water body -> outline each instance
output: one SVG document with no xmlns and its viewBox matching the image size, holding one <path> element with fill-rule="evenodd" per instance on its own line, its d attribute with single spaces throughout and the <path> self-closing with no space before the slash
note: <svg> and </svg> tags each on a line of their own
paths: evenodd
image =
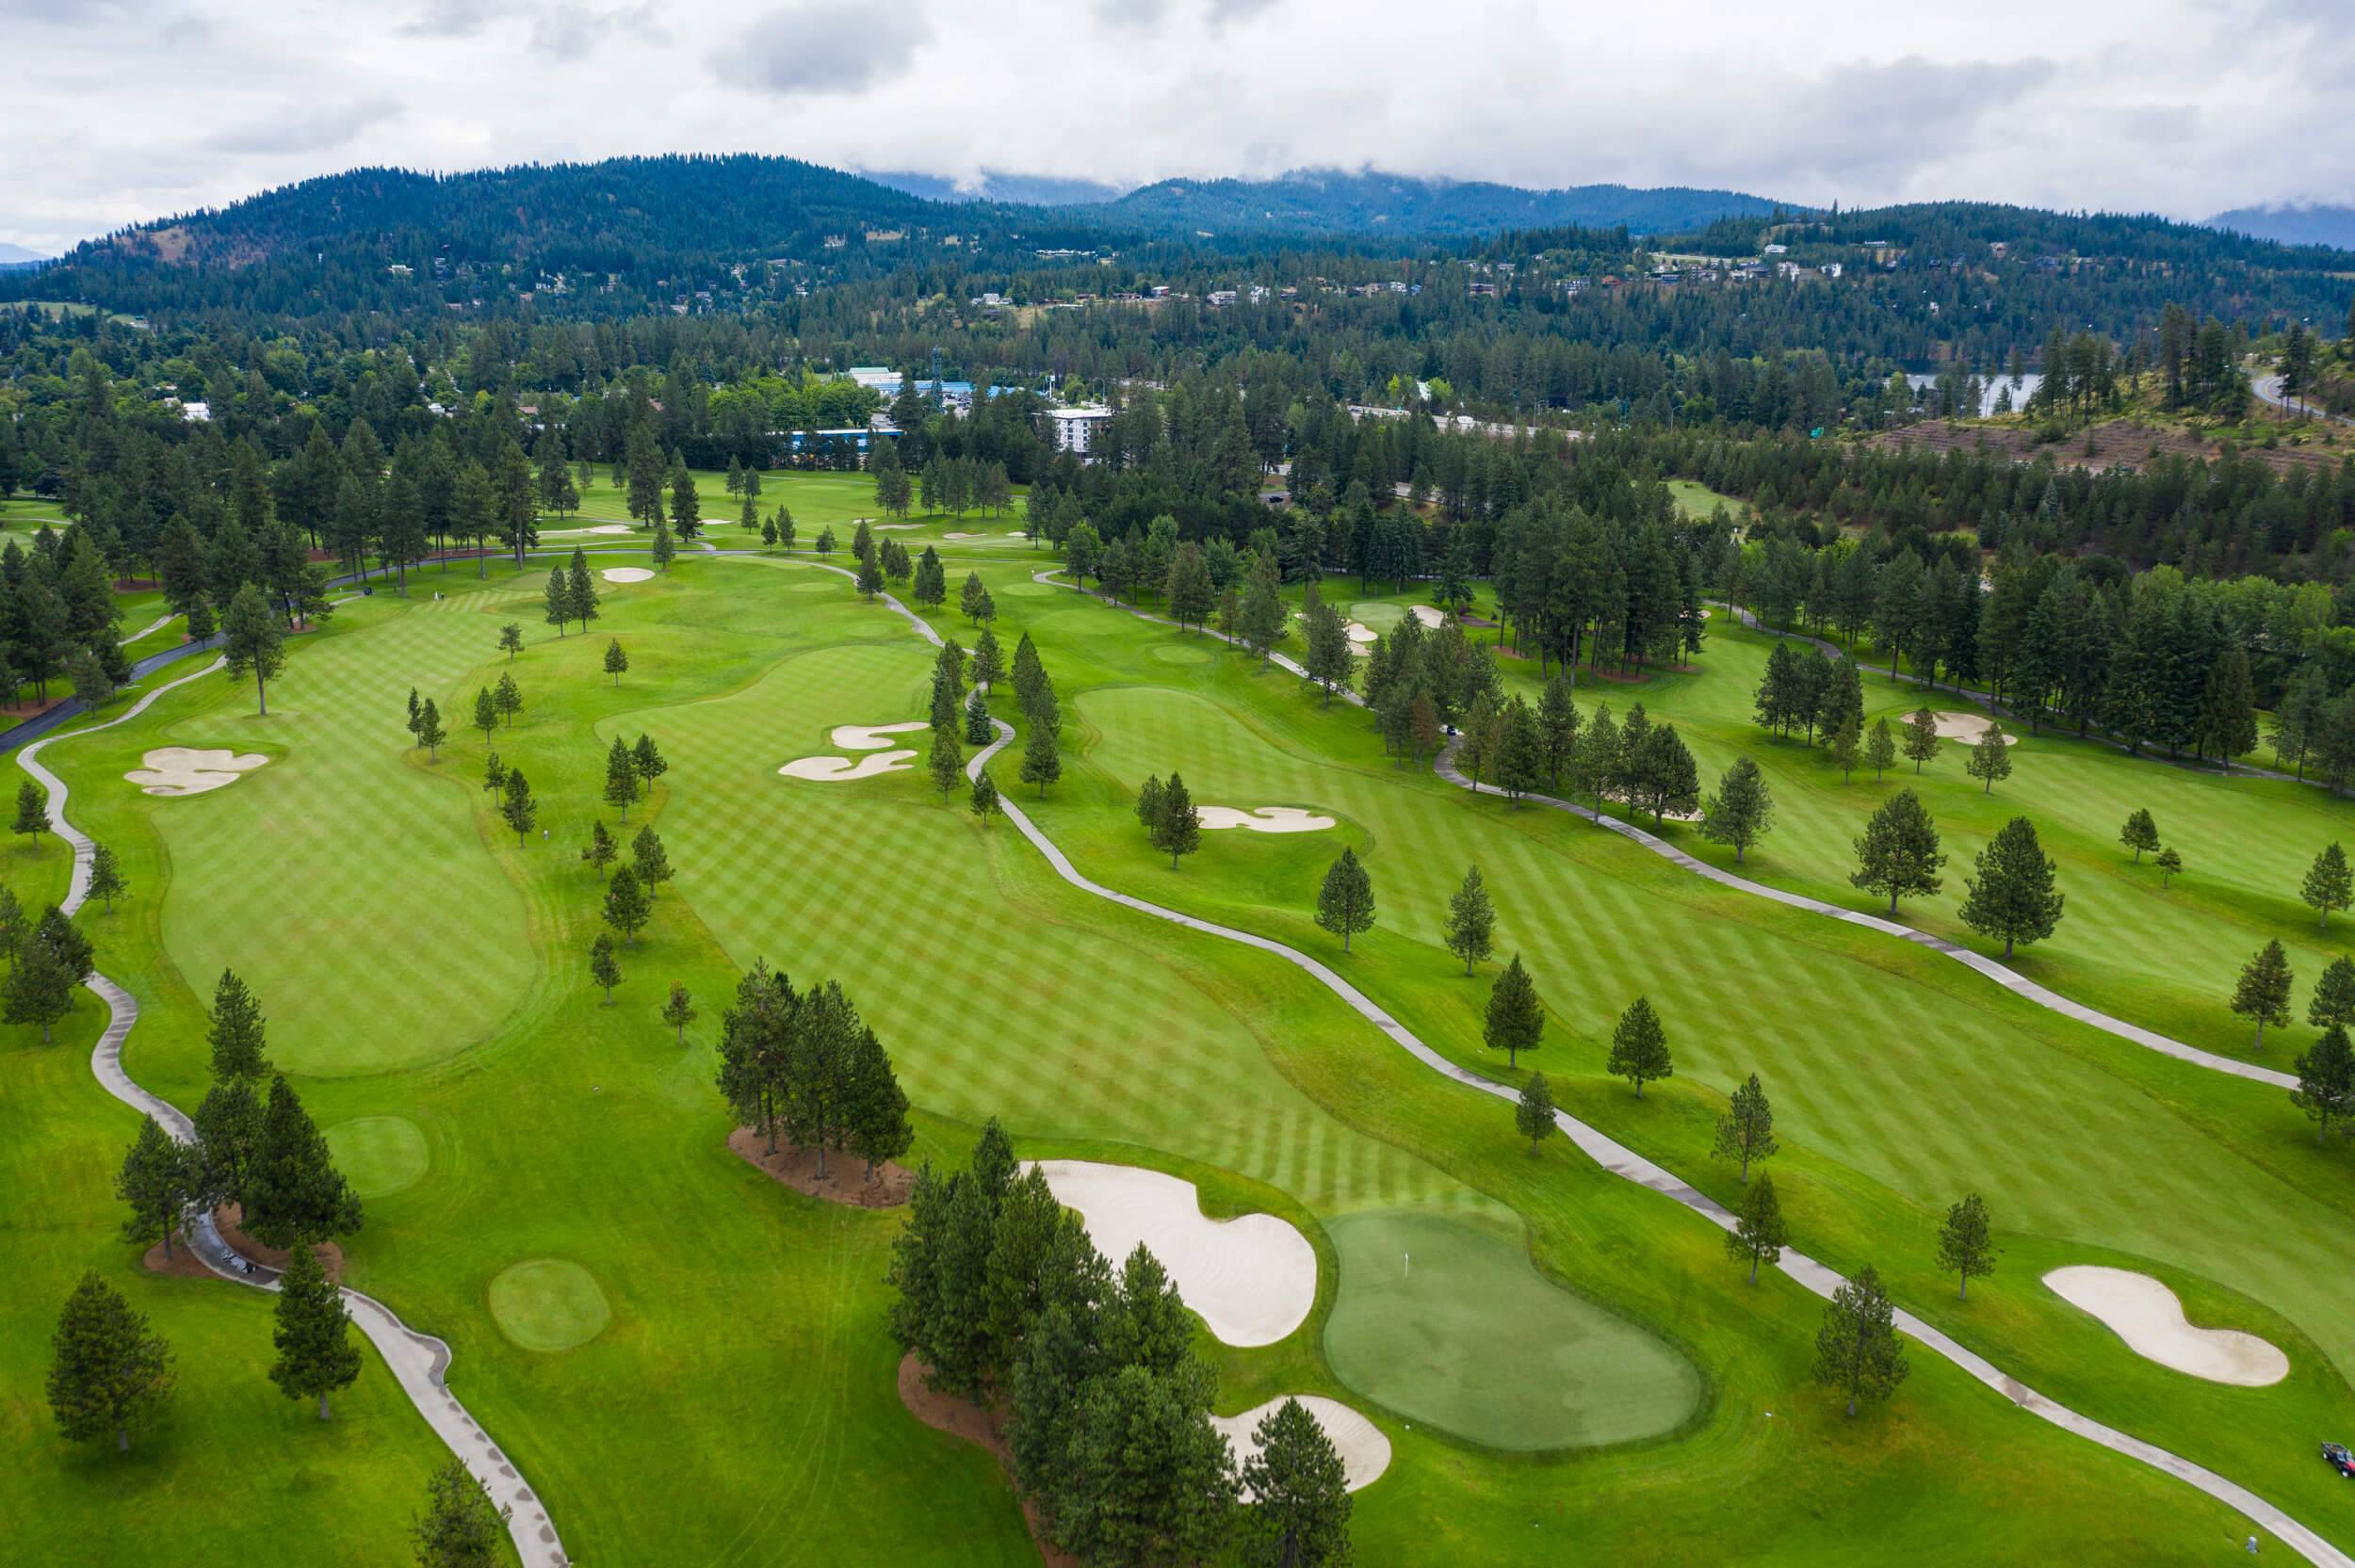
<svg viewBox="0 0 2355 1568">
<path fill-rule="evenodd" d="M 2016 379 L 2007 379 L 1999 375 L 1990 377 L 1982 382 L 1980 416 L 1994 414 L 2000 392 L 2006 387 L 2010 390 L 2010 406 L 2015 412 L 2022 408 L 2040 384 L 2040 373 L 2028 372 Z M 1936 375 L 1909 373 L 1906 376 L 1907 382 L 1917 391 L 1934 387 L 1938 380 Z"/>
</svg>

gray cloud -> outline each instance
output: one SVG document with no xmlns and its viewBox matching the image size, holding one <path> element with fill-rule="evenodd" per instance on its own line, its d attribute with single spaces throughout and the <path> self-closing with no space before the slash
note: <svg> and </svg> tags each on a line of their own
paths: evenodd
<svg viewBox="0 0 2355 1568">
<path fill-rule="evenodd" d="M 201 146 L 210 153 L 244 154 L 285 153 L 307 149 L 323 152 L 341 147 L 365 131 L 399 114 L 399 105 L 389 99 L 379 99 L 297 115 L 262 119 L 215 132 L 202 139 Z"/>
<path fill-rule="evenodd" d="M 569 62 L 583 58 L 616 36 L 645 40 L 660 34 L 658 12 L 649 4 L 625 5 L 609 8 L 560 0 L 541 12 L 532 24 L 529 40 L 532 48 L 559 61 Z"/>
<path fill-rule="evenodd" d="M 732 85 L 779 94 L 848 94 L 903 73 L 909 54 L 933 38 L 933 24 L 907 3 L 870 9 L 843 0 L 820 0 L 769 14 L 752 25 L 740 42 L 715 47 L 708 57 L 713 73 Z"/>
<path fill-rule="evenodd" d="M 491 0 L 430 0 L 418 13 L 399 25 L 398 31 L 406 36 L 434 38 L 468 38 L 479 34 L 494 19 L 510 13 L 511 8 L 495 5 Z"/>
</svg>

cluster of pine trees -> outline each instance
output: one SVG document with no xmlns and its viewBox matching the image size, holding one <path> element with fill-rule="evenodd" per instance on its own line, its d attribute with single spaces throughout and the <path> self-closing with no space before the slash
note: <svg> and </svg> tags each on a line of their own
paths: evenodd
<svg viewBox="0 0 2355 1568">
<path fill-rule="evenodd" d="M 0 1018 L 10 1024 L 39 1024 L 44 1043 L 51 1043 L 53 1026 L 73 1009 L 75 990 L 94 969 L 94 948 L 87 935 L 56 905 L 49 905 L 37 922 L 29 922 L 11 890 L 0 886 L 0 955 L 8 959 L 9 970 L 0 988 Z M 29 779 L 21 786 L 14 831 L 35 836 L 49 827 L 44 799 Z M 111 851 L 102 845 L 93 856 L 92 897 L 100 897 L 100 870 L 112 897 L 124 889 Z"/>
<path fill-rule="evenodd" d="M 1161 1264 L 1142 1243 L 1116 1270 L 1095 1250 L 1078 1216 L 1059 1204 L 1038 1167 L 1020 1168 L 1011 1143 L 994 1119 L 985 1126 L 967 1169 L 941 1173 L 926 1162 L 911 1191 L 908 1222 L 893 1245 L 890 1332 L 935 1388 L 970 1399 L 1003 1393 L 1011 1402 L 1006 1431 L 1016 1485 L 1037 1511 L 1048 1542 L 1081 1561 L 1109 1568 L 1211 1564 L 1238 1544 L 1248 1560 L 1308 1567 L 1347 1561 L 1349 1504 L 1340 1461 L 1318 1424 L 1291 1401 L 1259 1428 L 1261 1451 L 1238 1473 L 1229 1446 L 1208 1419 L 1216 1393 L 1215 1370 L 1193 1350 L 1193 1320 Z M 1241 1488 L 1259 1500 L 1239 1508 Z"/>
<path fill-rule="evenodd" d="M 828 1151 L 846 1151 L 864 1161 L 870 1181 L 877 1165 L 903 1154 L 912 1140 L 905 1100 L 886 1052 L 836 981 L 797 992 L 782 971 L 772 972 L 761 962 L 739 981 L 734 1004 L 723 1013 L 718 1086 L 740 1123 L 765 1138 L 769 1154 L 777 1153 L 779 1137 L 817 1156 L 817 1173 L 822 1180 Z"/>
</svg>

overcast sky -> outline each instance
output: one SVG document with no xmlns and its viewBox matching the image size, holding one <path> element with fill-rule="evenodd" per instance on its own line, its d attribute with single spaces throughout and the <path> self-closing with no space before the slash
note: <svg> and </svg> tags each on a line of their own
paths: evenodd
<svg viewBox="0 0 2355 1568">
<path fill-rule="evenodd" d="M 1960 197 L 2198 216 L 2255 202 L 2355 200 L 2355 137 L 2345 133 L 2355 76 L 2355 29 L 2329 0 L 1985 0 L 1874 5 L 1846 0 L 1678 0 L 1600 6 L 1586 0 L 886 0 L 739 4 L 700 0 L 393 0 L 343 6 L 308 0 L 0 0 L 9 79 L 0 97 L 0 238 L 48 251 L 125 223 L 211 204 L 309 175 L 378 162 L 440 170 L 667 151 L 779 152 L 841 167 L 968 175 L 983 167 L 1136 184 L 1165 176 L 1259 175 L 1320 164 L 1552 186 L 1607 181 L 1725 186 L 1816 204 Z"/>
</svg>

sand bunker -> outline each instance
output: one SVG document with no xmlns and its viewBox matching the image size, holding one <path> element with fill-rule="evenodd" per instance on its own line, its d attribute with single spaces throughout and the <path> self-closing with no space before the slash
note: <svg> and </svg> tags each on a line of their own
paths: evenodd
<svg viewBox="0 0 2355 1568">
<path fill-rule="evenodd" d="M 789 761 L 778 769 L 781 775 L 823 782 L 850 782 L 909 768 L 917 753 L 912 750 L 901 749 L 869 754 L 856 760 L 832 755 L 812 756 Z"/>
<path fill-rule="evenodd" d="M 151 796 L 176 797 L 192 795 L 220 788 L 236 782 L 244 773 L 263 767 L 269 760 L 267 755 L 255 753 L 239 754 L 227 750 L 203 750 L 174 747 L 151 750 L 143 754 L 144 768 L 129 771 L 123 776 Z"/>
<path fill-rule="evenodd" d="M 1218 1221 L 1202 1215 L 1193 1183 L 1142 1168 L 1082 1161 L 1050 1160 L 1038 1163 L 1058 1201 L 1080 1212 L 1094 1245 L 1117 1267 L 1142 1241 L 1161 1263 L 1188 1304 L 1224 1344 L 1246 1347 L 1270 1345 L 1285 1338 L 1304 1322 L 1315 1301 L 1317 1255 L 1296 1227 L 1269 1214 L 1253 1214 Z"/>
<path fill-rule="evenodd" d="M 952 532 L 944 533 L 944 540 L 960 541 L 983 539 L 992 537 L 986 533 L 979 532 Z"/>
<path fill-rule="evenodd" d="M 931 726 L 926 721 L 907 721 L 882 725 L 842 725 L 834 727 L 830 733 L 830 742 L 836 746 L 850 751 L 872 751 L 889 746 L 891 742 L 881 737 L 895 734 L 928 730 Z"/>
<path fill-rule="evenodd" d="M 1443 625 L 1445 617 L 1441 611 L 1432 606 L 1418 605 L 1410 606 L 1411 613 L 1423 626 L 1436 629 Z"/>
<path fill-rule="evenodd" d="M 625 524 L 602 524 L 590 526 L 580 531 L 601 535 L 627 535 L 634 531 L 632 525 Z"/>
<path fill-rule="evenodd" d="M 634 583 L 651 580 L 656 574 L 650 569 L 635 567 L 614 567 L 603 569 L 600 574 L 606 581 L 617 583 Z"/>
<path fill-rule="evenodd" d="M 1353 647 L 1353 652 L 1363 654 L 1366 650 L 1365 646 L 1380 641 L 1379 634 L 1355 619 L 1344 621 L 1344 631 Z M 1307 618 L 1305 612 L 1295 612 L 1296 618 L 1305 622 Z"/>
<path fill-rule="evenodd" d="M 1286 1398 L 1294 1398 L 1315 1419 L 1337 1449 L 1344 1466 L 1345 1491 L 1356 1492 L 1371 1484 L 1385 1472 L 1392 1455 L 1389 1438 L 1363 1414 L 1333 1398 L 1312 1395 L 1282 1396 L 1234 1416 L 1210 1416 L 1210 1425 L 1229 1440 L 1238 1470 L 1259 1451 L 1252 1434 L 1259 1423 L 1277 1409 Z"/>
<path fill-rule="evenodd" d="M 921 524 L 901 522 L 902 523 L 870 524 L 870 528 L 874 531 L 911 530 L 922 527 Z"/>
<path fill-rule="evenodd" d="M 2068 1301 L 2104 1322 L 2137 1354 L 2177 1371 L 2214 1382 L 2244 1386 L 2264 1386 L 2282 1381 L 2290 1368 L 2285 1355 L 2270 1342 L 2242 1331 L 2201 1328 L 2189 1323 L 2174 1292 L 2161 1281 L 2141 1273 L 2097 1266 L 2070 1266 L 2044 1274 L 2043 1283 Z"/>
<path fill-rule="evenodd" d="M 1288 833 L 1324 830 L 1335 826 L 1335 819 L 1298 808 L 1276 806 L 1259 807 L 1247 812 L 1238 808 L 1204 804 L 1198 808 L 1199 826 L 1206 830 L 1242 828 L 1263 832 Z"/>
<path fill-rule="evenodd" d="M 1939 712 L 1934 715 L 1936 732 L 1940 738 L 1976 745 L 1993 721 L 1981 716 L 1954 712 Z M 2006 745 L 2017 744 L 2019 736 L 2006 731 L 2004 738 Z"/>
</svg>

